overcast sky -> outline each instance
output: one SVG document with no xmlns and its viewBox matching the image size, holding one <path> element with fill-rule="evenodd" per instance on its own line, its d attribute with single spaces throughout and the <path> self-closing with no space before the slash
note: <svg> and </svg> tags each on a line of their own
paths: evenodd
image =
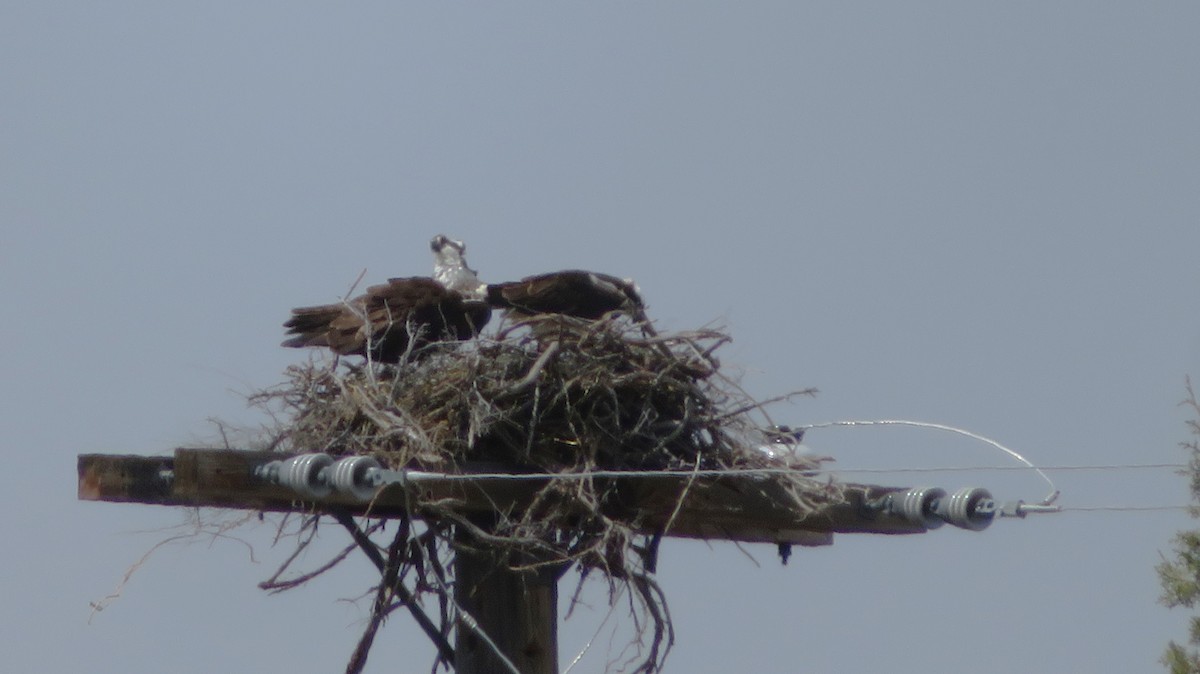
<svg viewBox="0 0 1200 674">
<path fill-rule="evenodd" d="M 335 300 L 365 268 L 364 283 L 430 271 L 429 238 L 440 231 L 468 241 L 470 261 L 488 281 L 577 266 L 636 278 L 662 330 L 724 325 L 735 337 L 721 359 L 758 398 L 815 385 L 821 395 L 773 408 L 781 423 L 898 418 L 953 424 L 994 438 L 1046 466 L 1181 463 L 1185 375 L 1200 376 L 1200 4 L 1181 2 L 574 3 L 8 2 L 0 6 L 0 332 L 0 413 L 7 445 L 0 648 L 11 671 L 91 672 L 342 671 L 367 615 L 371 571 L 362 559 L 294 594 L 269 597 L 255 587 L 283 557 L 265 526 L 241 531 L 241 541 L 205 539 L 158 550 L 111 605 L 88 623 L 90 602 L 111 593 L 128 567 L 189 517 L 184 510 L 75 501 L 77 453 L 169 454 L 173 447 L 217 440 L 210 416 L 249 426 L 261 421 L 242 400 L 306 354 L 277 347 L 289 307 Z M 1180 511 L 1077 511 L 997 523 L 982 534 L 949 529 L 908 537 L 840 535 L 831 547 L 799 550 L 783 568 L 770 547 L 668 541 L 659 566 L 679 636 L 667 672 L 1153 672 L 1166 640 L 1186 638 L 1186 614 L 1158 607 L 1154 566 L 1188 518 Z M 813 430 L 808 439 L 852 479 L 899 485 L 986 486 L 1001 499 L 1039 500 L 1048 489 L 1032 475 L 1014 472 L 854 474 L 853 469 L 1012 465 L 985 445 L 926 430 Z M 1053 471 L 1064 507 L 1185 505 L 1187 483 L 1167 469 Z M 398 613 L 381 632 L 367 672 L 427 671 L 434 651 L 410 620 Z M 562 627 L 564 667 L 605 618 L 601 593 Z M 574 672 L 600 672 L 621 646 L 603 635 Z M 324 551 L 345 542 L 331 527 Z"/>
</svg>

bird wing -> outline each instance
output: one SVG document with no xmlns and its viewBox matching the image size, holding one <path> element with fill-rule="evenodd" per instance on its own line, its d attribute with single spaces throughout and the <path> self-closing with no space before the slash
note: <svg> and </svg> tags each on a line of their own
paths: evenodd
<svg viewBox="0 0 1200 674">
<path fill-rule="evenodd" d="M 428 277 L 390 278 L 386 283 L 369 287 L 364 294 L 344 303 L 294 309 L 292 317 L 285 325 L 293 337 L 282 343 L 286 346 L 324 346 L 342 355 L 369 355 L 380 362 L 398 362 L 410 349 L 410 341 L 414 348 L 446 338 L 462 340 L 476 335 L 490 317 L 490 308 L 480 303 L 465 302 L 462 296 Z"/>
<path fill-rule="evenodd" d="M 642 310 L 642 302 L 631 282 L 610 275 L 580 270 L 567 270 L 527 277 L 519 281 L 488 285 L 488 301 L 495 307 L 503 308 L 526 314 L 556 313 L 596 320 L 612 310 Z"/>
</svg>

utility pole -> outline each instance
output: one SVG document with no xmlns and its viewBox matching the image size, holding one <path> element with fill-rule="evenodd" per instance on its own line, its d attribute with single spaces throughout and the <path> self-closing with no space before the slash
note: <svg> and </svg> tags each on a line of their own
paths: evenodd
<svg viewBox="0 0 1200 674">
<path fill-rule="evenodd" d="M 557 653 L 557 582 L 561 565 L 522 571 L 511 570 L 489 550 L 474 550 L 459 548 L 455 558 L 455 600 L 462 611 L 473 618 L 475 624 L 466 629 L 458 629 L 455 647 L 455 670 L 460 673 L 485 674 L 510 674 L 511 670 L 496 654 L 504 654 L 520 674 L 558 674 Z M 485 634 L 493 643 L 485 644 Z"/>
<path fill-rule="evenodd" d="M 549 481 L 563 476 L 496 473 L 491 466 L 465 464 L 457 474 L 385 470 L 368 457 L 349 457 L 338 461 L 321 454 L 282 456 L 278 453 L 203 449 L 177 449 L 172 456 L 143 457 L 88 454 L 78 456 L 78 497 L 82 500 L 288 512 L 335 512 L 382 517 L 423 517 L 431 513 L 410 509 L 415 493 L 428 502 L 453 503 L 455 510 L 474 525 L 486 529 L 499 513 L 520 512 Z M 646 534 L 730 541 L 809 546 L 832 545 L 834 533 L 917 534 L 948 524 L 971 530 L 983 530 L 997 517 L 1056 511 L 1057 506 L 995 501 L 985 489 L 967 488 L 950 493 L 942 489 L 849 484 L 813 512 L 798 515 L 769 472 L 688 471 L 653 473 L 604 473 L 620 487 L 622 505 Z M 461 542 L 455 558 L 454 604 L 460 613 L 453 659 L 457 674 L 557 674 L 557 583 L 563 564 L 540 564 L 532 558 L 514 568 L 478 542 Z"/>
</svg>

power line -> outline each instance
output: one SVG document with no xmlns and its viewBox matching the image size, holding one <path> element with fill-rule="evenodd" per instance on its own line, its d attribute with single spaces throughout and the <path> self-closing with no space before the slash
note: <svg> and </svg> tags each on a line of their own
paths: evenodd
<svg viewBox="0 0 1200 674">
<path fill-rule="evenodd" d="M 1010 456 L 1036 472 L 1047 484 L 1051 490 L 1043 502 L 1047 504 L 1051 503 L 1059 496 L 1059 491 L 1048 475 L 1019 453 L 994 440 L 966 429 L 944 424 L 911 420 L 895 419 L 881 419 L 879 420 L 844 420 L 804 425 L 799 428 L 808 429 L 835 427 L 891 426 L 904 426 L 943 431 L 959 434 L 984 443 Z"/>
<path fill-rule="evenodd" d="M 1193 506 L 1177 505 L 1150 505 L 1148 506 L 1062 506 L 1060 512 L 1141 512 L 1164 511 L 1184 511 L 1188 510 Z"/>
<path fill-rule="evenodd" d="M 1181 470 L 1189 468 L 1188 464 L 1168 463 L 1147 463 L 1145 464 L 1077 464 L 1026 466 L 946 466 L 924 467 L 860 468 L 839 469 L 833 472 L 850 474 L 857 473 L 909 473 L 987 471 L 1027 471 L 1031 470 L 1050 471 L 1090 471 L 1164 469 Z"/>
<path fill-rule="evenodd" d="M 432 474 L 440 479 L 468 481 L 478 479 L 507 480 L 583 480 L 593 478 L 648 478 L 670 476 L 718 477 L 740 475 L 775 475 L 798 474 L 811 477 L 827 474 L 864 474 L 1013 471 L 1113 471 L 1155 469 L 1187 469 L 1187 464 L 1155 464 L 1081 464 L 1042 466 L 952 466 L 828 469 L 805 466 L 793 467 L 734 467 L 710 469 L 648 470 L 607 470 L 599 469 L 552 473 L 430 473 L 426 471 L 409 471 L 415 474 Z"/>
</svg>

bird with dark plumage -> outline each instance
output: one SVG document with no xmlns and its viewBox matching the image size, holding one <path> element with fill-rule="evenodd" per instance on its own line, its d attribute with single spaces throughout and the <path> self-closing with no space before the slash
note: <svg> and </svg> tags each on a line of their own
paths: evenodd
<svg viewBox="0 0 1200 674">
<path fill-rule="evenodd" d="M 514 282 L 484 284 L 465 261 L 465 243 L 438 234 L 430 243 L 436 260 L 432 277 L 393 278 L 384 284 L 369 287 L 365 294 L 340 303 L 293 309 L 291 318 L 284 324 L 290 337 L 282 343 L 288 347 L 325 347 L 340 355 L 359 355 L 378 362 L 398 363 L 430 343 L 449 340 L 466 340 L 478 335 L 490 318 L 492 309 L 500 309 L 520 319 L 553 314 L 595 321 L 613 312 L 623 312 L 640 324 L 646 334 L 655 334 L 645 315 L 644 304 L 634 281 L 596 272 L 568 270 L 530 276 Z"/>
<path fill-rule="evenodd" d="M 411 356 L 419 356 L 424 346 L 441 341 L 461 341 L 475 337 L 490 319 L 491 309 L 485 300 L 486 288 L 465 262 L 465 244 L 442 235 L 432 238 L 431 248 L 436 258 L 433 277 L 392 278 L 384 284 L 369 287 L 364 294 L 340 303 L 293 309 L 291 318 L 284 324 L 290 337 L 281 344 L 287 347 L 325 347 L 340 355 L 360 355 L 377 362 L 398 363 Z"/>
<path fill-rule="evenodd" d="M 486 285 L 487 302 L 494 308 L 501 308 L 521 317 L 545 314 L 559 314 L 596 321 L 612 311 L 625 311 L 638 320 L 644 319 L 644 305 L 636 286 L 632 281 L 605 274 L 580 270 L 568 270 L 526 277 L 519 281 Z"/>
</svg>

